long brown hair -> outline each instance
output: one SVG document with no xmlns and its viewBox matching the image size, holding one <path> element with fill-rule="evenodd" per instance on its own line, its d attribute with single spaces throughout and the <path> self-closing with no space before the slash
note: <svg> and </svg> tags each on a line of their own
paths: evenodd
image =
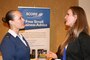
<svg viewBox="0 0 90 60">
<path fill-rule="evenodd" d="M 72 40 L 76 40 L 74 39 L 78 38 L 79 34 L 82 32 L 83 32 L 89 35 L 89 29 L 86 16 L 85 11 L 83 10 L 84 9 L 78 6 L 72 6 L 68 9 L 71 9 L 73 14 L 73 15 L 77 15 L 77 19 L 74 25 L 72 26 L 74 27 L 70 27 L 69 30 L 70 31 L 67 31 L 66 39 L 65 40 L 60 46 L 61 51 L 60 54 L 63 54 L 64 47 Z"/>
</svg>

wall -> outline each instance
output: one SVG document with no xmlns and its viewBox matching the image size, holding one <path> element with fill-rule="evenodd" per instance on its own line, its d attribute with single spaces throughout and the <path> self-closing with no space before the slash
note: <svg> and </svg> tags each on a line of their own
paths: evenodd
<svg viewBox="0 0 90 60">
<path fill-rule="evenodd" d="M 79 6 L 83 7 L 86 13 L 87 17 L 87 19 L 90 27 L 90 0 L 79 0 Z"/>
<path fill-rule="evenodd" d="M 52 10 L 49 11 L 51 11 L 50 16 L 50 50 L 54 52 L 56 52 L 57 48 L 58 48 L 59 44 L 61 44 L 64 39 L 66 32 L 64 29 L 65 28 L 64 25 L 64 18 L 66 11 L 67 10 L 69 6 L 76 5 L 78 5 L 78 0 L 0 0 L 0 42 L 1 42 L 3 37 L 7 31 L 8 30 L 7 26 L 6 28 L 4 23 L 3 25 L 3 22 L 1 20 L 4 15 L 5 17 L 5 13 L 9 10 L 14 9 L 12 10 L 17 10 L 18 8 L 16 7 L 20 6 L 24 6 L 35 7 L 48 7 Z"/>
</svg>

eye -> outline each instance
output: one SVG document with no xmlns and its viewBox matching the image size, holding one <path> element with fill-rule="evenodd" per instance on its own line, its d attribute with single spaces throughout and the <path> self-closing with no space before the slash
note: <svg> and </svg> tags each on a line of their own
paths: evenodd
<svg viewBox="0 0 90 60">
<path fill-rule="evenodd" d="M 19 17 L 20 21 L 23 17 Z"/>
<path fill-rule="evenodd" d="M 65 15 L 70 15 L 68 13 Z"/>
<path fill-rule="evenodd" d="M 22 18 L 24 19 L 23 15 Z"/>
</svg>

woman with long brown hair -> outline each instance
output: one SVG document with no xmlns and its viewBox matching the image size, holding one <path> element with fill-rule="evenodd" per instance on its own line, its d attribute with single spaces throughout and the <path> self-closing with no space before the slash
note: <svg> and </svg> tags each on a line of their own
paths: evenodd
<svg viewBox="0 0 90 60">
<path fill-rule="evenodd" d="M 68 27 L 67 32 L 66 39 L 59 47 L 57 52 L 56 53 L 55 55 L 53 52 L 48 53 L 47 56 L 48 57 L 56 58 L 61 59 L 62 59 L 62 58 L 64 55 L 64 48 L 66 51 L 66 60 L 90 60 L 90 49 L 89 45 L 90 43 L 89 28 L 85 12 L 80 6 L 71 6 L 68 10 L 66 15 L 65 18 L 65 26 Z"/>
</svg>

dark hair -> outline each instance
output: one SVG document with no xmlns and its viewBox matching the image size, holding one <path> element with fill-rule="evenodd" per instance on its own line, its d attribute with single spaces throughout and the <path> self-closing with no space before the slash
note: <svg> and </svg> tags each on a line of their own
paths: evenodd
<svg viewBox="0 0 90 60">
<path fill-rule="evenodd" d="M 9 26 L 9 21 L 14 19 L 13 18 L 13 16 L 14 18 L 13 13 L 15 10 L 11 10 L 7 12 L 5 17 L 2 17 L 2 21 L 8 24 Z"/>
</svg>

